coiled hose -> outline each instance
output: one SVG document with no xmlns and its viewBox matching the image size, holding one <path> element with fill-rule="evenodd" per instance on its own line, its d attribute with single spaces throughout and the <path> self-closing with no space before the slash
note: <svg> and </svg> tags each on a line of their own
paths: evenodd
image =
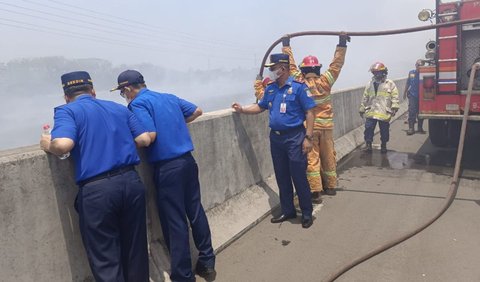
<svg viewBox="0 0 480 282">
<path fill-rule="evenodd" d="M 470 103 L 474 80 L 477 70 L 480 69 L 480 63 L 475 63 L 472 67 L 468 88 L 459 141 L 454 172 L 450 188 L 445 198 L 444 203 L 438 212 L 430 219 L 413 230 L 385 243 L 362 256 L 345 265 L 334 272 L 323 281 L 332 282 L 351 269 L 358 265 L 408 239 L 412 237 L 425 229 L 433 223 L 445 213 L 455 198 L 458 188 L 460 171 L 463 152 L 465 139 L 466 129 L 470 107 Z M 322 31 L 311 31 L 288 34 L 289 38 L 304 36 L 327 35 L 332 35 L 337 36 L 343 33 L 349 36 L 376 36 L 400 34 L 416 32 L 464 24 L 479 22 L 480 18 L 463 20 L 418 27 L 403 29 L 372 32 L 344 32 Z M 263 76 L 264 66 L 269 54 L 283 39 L 279 38 L 268 49 L 262 61 L 259 74 Z"/>
</svg>

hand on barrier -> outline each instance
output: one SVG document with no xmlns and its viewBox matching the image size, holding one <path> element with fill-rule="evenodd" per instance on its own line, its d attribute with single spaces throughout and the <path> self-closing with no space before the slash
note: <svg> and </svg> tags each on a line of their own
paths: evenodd
<svg viewBox="0 0 480 282">
<path fill-rule="evenodd" d="M 242 113 L 243 111 L 242 107 L 239 103 L 235 102 L 230 106 L 234 109 L 234 111 L 238 113 Z"/>
</svg>

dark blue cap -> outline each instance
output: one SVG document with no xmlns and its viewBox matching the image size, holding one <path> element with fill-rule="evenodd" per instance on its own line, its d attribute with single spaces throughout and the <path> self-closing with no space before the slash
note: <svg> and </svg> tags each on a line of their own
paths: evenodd
<svg viewBox="0 0 480 282">
<path fill-rule="evenodd" d="M 138 84 L 145 83 L 143 75 L 139 72 L 135 70 L 127 70 L 119 74 L 117 81 L 118 81 L 118 85 L 114 88 L 109 91 L 112 91 L 119 90 L 124 87 L 134 84 Z"/>
<path fill-rule="evenodd" d="M 265 63 L 265 67 L 271 67 L 275 65 L 280 63 L 284 63 L 289 64 L 289 56 L 286 54 L 280 53 L 276 53 L 278 54 L 271 54 L 270 57 L 270 62 L 266 64 Z"/>
<path fill-rule="evenodd" d="M 89 85 L 93 86 L 93 82 L 88 72 L 84 71 L 74 71 L 76 72 L 72 72 L 64 74 L 61 77 L 62 86 L 64 90 L 67 90 L 69 87 L 81 85 Z"/>
</svg>

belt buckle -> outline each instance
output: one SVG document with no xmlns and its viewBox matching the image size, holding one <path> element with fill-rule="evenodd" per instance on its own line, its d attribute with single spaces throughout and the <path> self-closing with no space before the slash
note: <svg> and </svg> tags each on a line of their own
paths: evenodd
<svg viewBox="0 0 480 282">
<path fill-rule="evenodd" d="M 281 135 L 281 132 L 280 131 L 274 130 L 274 133 L 278 135 Z"/>
</svg>

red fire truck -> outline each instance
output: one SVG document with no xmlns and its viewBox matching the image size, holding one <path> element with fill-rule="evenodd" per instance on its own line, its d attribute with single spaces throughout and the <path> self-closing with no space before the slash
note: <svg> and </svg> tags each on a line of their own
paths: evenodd
<svg viewBox="0 0 480 282">
<path fill-rule="evenodd" d="M 457 145 L 460 131 L 462 115 L 463 114 L 471 66 L 480 60 L 480 22 L 476 23 L 449 27 L 437 28 L 436 33 L 436 40 L 427 43 L 427 51 L 423 66 L 418 67 L 420 80 L 419 89 L 419 118 L 429 119 L 429 136 L 432 143 L 437 146 L 444 147 Z M 480 0 L 467 0 L 452 2 L 447 2 L 436 0 L 436 10 L 422 10 L 417 17 L 423 21 L 431 20 L 440 23 L 458 20 L 480 18 Z M 480 130 L 480 76 L 476 75 L 475 84 L 473 88 L 467 133 L 467 137 L 474 138 L 479 142 Z"/>
</svg>

